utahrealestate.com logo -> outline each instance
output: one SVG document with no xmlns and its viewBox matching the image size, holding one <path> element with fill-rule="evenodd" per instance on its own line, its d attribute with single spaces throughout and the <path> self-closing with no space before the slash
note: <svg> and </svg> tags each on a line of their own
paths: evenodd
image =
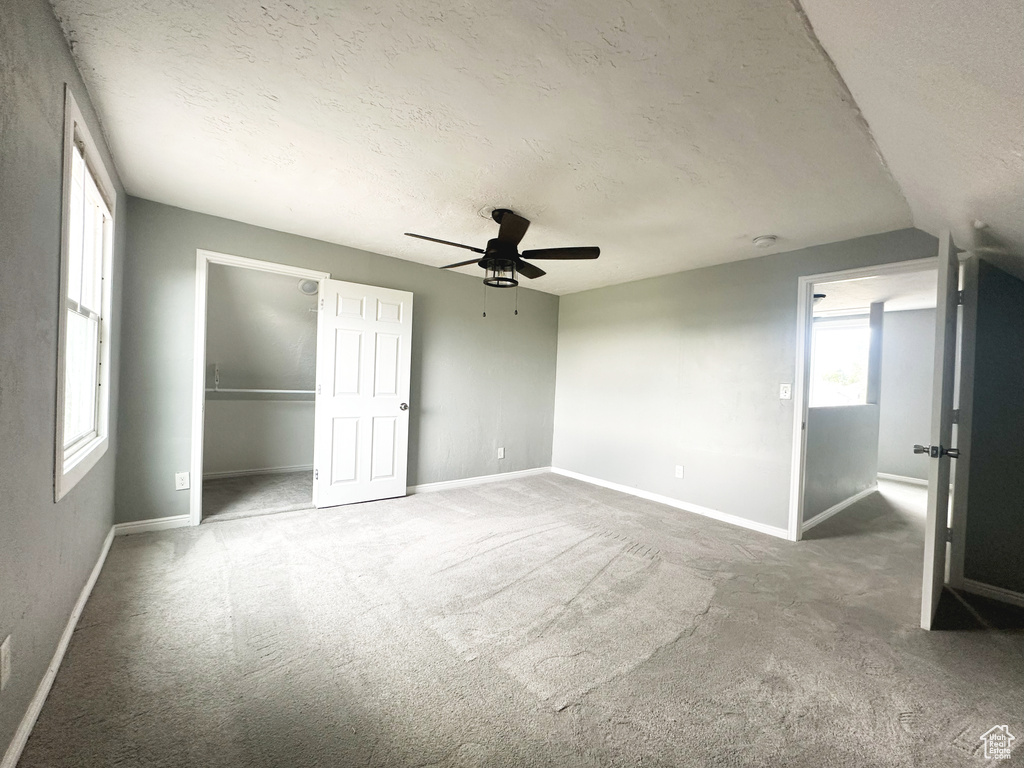
<svg viewBox="0 0 1024 768">
<path fill-rule="evenodd" d="M 1012 749 L 1011 744 L 1016 738 L 1010 733 L 1007 725 L 997 725 L 990 729 L 979 738 L 984 744 L 984 759 L 1005 760 L 1010 758 Z"/>
</svg>

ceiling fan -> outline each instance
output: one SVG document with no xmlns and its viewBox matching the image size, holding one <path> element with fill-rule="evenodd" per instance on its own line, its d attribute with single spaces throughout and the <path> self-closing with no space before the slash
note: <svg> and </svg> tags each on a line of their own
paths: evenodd
<svg viewBox="0 0 1024 768">
<path fill-rule="evenodd" d="M 518 286 L 517 274 L 533 279 L 543 276 L 546 272 L 522 258 L 557 260 L 596 259 L 600 254 L 599 247 L 580 247 L 527 250 L 519 254 L 518 247 L 531 222 L 507 209 L 493 209 L 491 216 L 499 225 L 499 232 L 497 237 L 488 241 L 485 249 L 412 233 L 404 233 L 408 236 L 466 249 L 482 255 L 482 257 L 444 266 L 440 269 L 451 269 L 476 263 L 485 270 L 484 284 L 489 286 L 502 288 Z"/>
</svg>

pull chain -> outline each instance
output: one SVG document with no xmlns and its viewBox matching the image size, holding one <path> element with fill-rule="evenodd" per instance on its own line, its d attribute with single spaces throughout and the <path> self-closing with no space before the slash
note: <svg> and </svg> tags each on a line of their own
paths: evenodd
<svg viewBox="0 0 1024 768">
<path fill-rule="evenodd" d="M 486 284 L 483 284 L 483 312 L 482 316 L 486 319 Z"/>
<path fill-rule="evenodd" d="M 515 311 L 514 313 L 517 317 L 518 313 L 518 285 L 516 285 L 515 290 Z"/>
</svg>

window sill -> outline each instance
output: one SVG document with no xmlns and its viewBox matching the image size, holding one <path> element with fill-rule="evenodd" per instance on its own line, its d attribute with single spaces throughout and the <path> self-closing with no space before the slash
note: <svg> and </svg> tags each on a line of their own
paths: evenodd
<svg viewBox="0 0 1024 768">
<path fill-rule="evenodd" d="M 98 436 L 81 448 L 68 460 L 58 459 L 58 463 L 55 486 L 55 502 L 59 501 L 86 475 L 105 453 L 109 442 L 107 436 Z"/>
</svg>

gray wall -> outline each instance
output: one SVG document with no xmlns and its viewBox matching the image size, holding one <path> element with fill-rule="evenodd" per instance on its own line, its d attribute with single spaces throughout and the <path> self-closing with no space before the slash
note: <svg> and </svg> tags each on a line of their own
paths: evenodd
<svg viewBox="0 0 1024 768">
<path fill-rule="evenodd" d="M 229 398 L 214 395 L 207 398 L 205 413 L 203 475 L 222 475 L 265 469 L 311 469 L 313 465 L 314 401 L 308 400 L 262 397 L 239 398 L 233 396 Z"/>
<path fill-rule="evenodd" d="M 313 390 L 315 383 L 317 296 L 300 293 L 297 278 L 213 263 L 209 270 L 207 309 L 207 388 L 214 388 L 214 364 L 219 367 L 221 388 L 242 388 Z M 203 474 L 313 466 L 313 395 L 268 395 L 229 393 L 208 393 L 206 397 Z"/>
<path fill-rule="evenodd" d="M 1024 397 L 1024 282 L 982 260 L 979 265 L 977 307 L 977 324 L 966 525 L 964 573 L 966 578 L 1024 594 L 1024 488 Z"/>
<path fill-rule="evenodd" d="M 794 403 L 779 400 L 779 384 L 794 381 L 797 286 L 798 276 L 889 262 L 936 256 L 936 239 L 918 230 L 909 229 L 563 296 L 560 301 L 553 465 L 782 528 L 787 526 Z M 672 473 L 676 464 L 685 465 L 685 478 L 677 481 Z"/>
<path fill-rule="evenodd" d="M 804 491 L 804 518 L 805 522 L 835 505 L 875 485 L 878 471 L 879 405 L 869 405 L 813 408 L 808 412 Z"/>
<path fill-rule="evenodd" d="M 529 290 L 519 290 L 519 316 L 513 317 L 513 291 L 489 290 L 487 318 L 481 317 L 482 285 L 480 279 L 129 197 L 128 265 L 125 280 L 121 429 L 118 457 L 117 515 L 120 522 L 187 513 L 188 493 L 173 491 L 173 474 L 189 467 L 192 352 L 196 248 L 331 272 L 338 279 L 410 291 L 415 294 L 409 465 L 409 484 L 420 484 L 550 465 L 558 309 L 558 297 Z M 506 447 L 506 459 L 496 459 L 498 445 Z"/>
<path fill-rule="evenodd" d="M 0 198 L 0 497 L 0 639 L 12 634 L 12 680 L 0 697 L 0 756 L 5 750 L 42 678 L 75 603 L 97 559 L 113 520 L 117 411 L 120 288 L 124 251 L 125 197 L 118 184 L 114 260 L 111 447 L 97 465 L 56 505 L 53 499 L 57 339 L 58 319 L 61 308 L 59 283 L 64 102 L 64 83 L 68 81 L 96 141 L 103 137 L 50 5 L 44 0 L 2 0 L 0 8 Z"/>
<path fill-rule="evenodd" d="M 298 290 L 299 279 L 255 270 L 213 264 L 209 266 L 207 309 L 207 387 L 214 387 L 212 365 L 218 364 L 220 369 L 220 386 L 229 388 L 313 389 L 315 381 L 317 315 L 317 295 L 307 296 Z"/>
<path fill-rule="evenodd" d="M 927 480 L 928 456 L 912 453 L 914 443 L 927 444 L 930 438 L 931 394 L 933 381 L 935 309 L 885 312 L 885 333 L 883 338 L 878 463 L 878 472 Z"/>
</svg>

